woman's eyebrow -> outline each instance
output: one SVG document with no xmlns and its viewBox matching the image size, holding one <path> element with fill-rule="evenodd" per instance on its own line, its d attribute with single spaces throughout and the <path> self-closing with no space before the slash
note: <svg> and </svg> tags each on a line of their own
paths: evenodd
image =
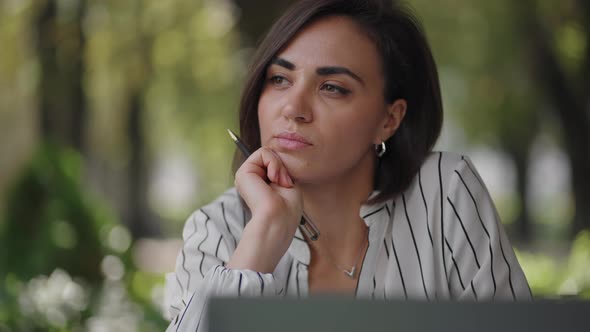
<svg viewBox="0 0 590 332">
<path fill-rule="evenodd" d="M 323 67 L 319 67 L 316 69 L 316 73 L 322 76 L 338 74 L 344 74 L 349 76 L 361 83 L 364 86 L 364 81 L 356 74 L 349 69 L 345 67 L 339 66 L 325 66 Z M 271 64 L 278 65 L 285 68 L 289 70 L 294 70 L 296 67 L 296 65 L 289 61 L 283 58 L 279 57 L 272 58 Z"/>
<path fill-rule="evenodd" d="M 346 67 L 334 66 L 327 66 L 325 67 L 320 67 L 316 69 L 316 73 L 323 76 L 324 75 L 343 74 L 347 75 L 351 77 L 356 80 L 363 85 L 364 85 L 364 81 L 356 74 L 347 68 Z"/>
<path fill-rule="evenodd" d="M 271 64 L 275 64 L 285 68 L 289 70 L 293 70 L 296 68 L 295 64 L 292 63 L 287 60 L 280 57 L 276 57 L 272 59 Z"/>
</svg>

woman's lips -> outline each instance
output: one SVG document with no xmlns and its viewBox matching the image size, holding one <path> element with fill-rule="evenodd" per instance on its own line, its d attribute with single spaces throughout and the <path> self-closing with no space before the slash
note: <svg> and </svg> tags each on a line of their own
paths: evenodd
<svg viewBox="0 0 590 332">
<path fill-rule="evenodd" d="M 274 137 L 279 147 L 286 150 L 299 150 L 313 145 L 302 136 L 298 134 L 294 133 L 283 133 Z"/>
</svg>

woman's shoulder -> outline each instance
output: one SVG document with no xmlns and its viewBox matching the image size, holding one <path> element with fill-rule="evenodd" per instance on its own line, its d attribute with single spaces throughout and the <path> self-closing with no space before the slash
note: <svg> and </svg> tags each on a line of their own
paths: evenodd
<svg viewBox="0 0 590 332">
<path fill-rule="evenodd" d="M 425 159 L 418 173 L 412 182 L 405 194 L 422 200 L 424 196 L 443 196 L 453 190 L 454 184 L 467 178 L 476 180 L 482 185 L 484 185 L 475 167 L 468 156 L 458 153 L 443 151 L 432 151 Z"/>
<path fill-rule="evenodd" d="M 395 205 L 401 208 L 402 213 L 410 217 L 412 222 L 419 226 L 424 219 L 432 221 L 434 216 L 439 216 L 443 213 L 453 213 L 453 207 L 466 207 L 475 202 L 480 205 L 492 201 L 489 193 L 483 181 L 469 158 L 465 155 L 451 152 L 435 151 L 430 153 L 424 161 L 420 169 L 408 188 L 396 198 Z M 459 206 L 456 202 L 462 202 Z M 452 223 L 446 223 L 447 227 Z"/>
<path fill-rule="evenodd" d="M 468 157 L 464 155 L 455 152 L 443 151 L 433 151 L 428 154 L 423 163 L 421 168 L 423 169 L 428 167 L 432 167 L 436 166 L 436 168 L 441 167 L 441 170 L 445 170 L 450 167 L 452 168 L 464 162 Z"/>
<path fill-rule="evenodd" d="M 249 211 L 245 208 L 239 195 L 236 189 L 232 187 L 207 204 L 194 211 L 189 218 L 189 222 L 192 218 L 204 219 L 212 222 L 222 229 L 231 229 L 231 232 L 242 230 L 248 218 Z"/>
<path fill-rule="evenodd" d="M 443 184 L 456 175 L 466 172 L 472 172 L 477 174 L 476 170 L 472 162 L 468 156 L 454 152 L 442 151 L 432 151 L 425 159 L 420 169 L 419 173 L 420 176 L 438 180 L 443 182 Z"/>
</svg>

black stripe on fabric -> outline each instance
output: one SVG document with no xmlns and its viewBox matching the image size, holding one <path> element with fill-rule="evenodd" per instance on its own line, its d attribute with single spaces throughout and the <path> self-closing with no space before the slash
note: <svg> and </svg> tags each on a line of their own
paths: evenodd
<svg viewBox="0 0 590 332">
<path fill-rule="evenodd" d="M 299 237 L 295 235 L 294 238 L 303 242 L 306 242 L 304 239 Z"/>
<path fill-rule="evenodd" d="M 478 301 L 478 297 L 473 284 L 473 279 L 470 284 L 471 286 L 472 291 L 474 295 L 476 301 Z"/>
<path fill-rule="evenodd" d="M 231 231 L 230 226 L 229 228 L 229 223 L 227 222 L 224 205 L 224 202 L 220 202 L 221 207 L 222 211 L 222 216 L 229 234 L 232 237 L 234 245 L 234 248 L 237 248 L 237 242 L 236 238 Z"/>
<path fill-rule="evenodd" d="M 299 261 L 296 267 L 296 271 L 297 270 L 295 278 L 296 280 L 297 293 L 297 297 L 300 298 L 300 293 L 299 278 L 300 264 Z"/>
<path fill-rule="evenodd" d="M 184 245 L 181 250 L 182 260 L 182 267 L 185 271 L 187 275 L 187 292 L 190 288 L 190 283 L 191 275 L 185 265 L 186 261 L 186 258 L 184 250 Z M 194 229 L 192 233 L 186 238 L 185 243 L 187 243 L 197 232 L 197 225 L 194 214 L 191 219 L 194 225 Z M 206 216 L 208 221 L 208 217 L 202 210 L 198 210 Z"/>
<path fill-rule="evenodd" d="M 375 274 L 373 277 L 373 284 L 372 299 L 375 299 L 376 282 Z"/>
<path fill-rule="evenodd" d="M 461 218 L 460 217 L 457 210 L 452 202 L 448 196 L 447 200 L 451 206 L 459 222 L 464 234 L 472 250 L 475 260 L 476 264 L 478 268 L 481 268 L 479 261 L 477 257 L 476 252 L 472 243 L 465 228 Z"/>
<path fill-rule="evenodd" d="M 220 235 L 216 248 L 215 255 L 216 258 L 220 258 L 219 257 L 218 253 L 219 249 L 222 239 L 222 235 Z"/>
<path fill-rule="evenodd" d="M 385 207 L 389 218 L 391 218 L 391 212 L 387 204 L 385 204 Z"/>
<path fill-rule="evenodd" d="M 402 201 L 404 206 L 404 210 L 411 235 L 416 253 L 419 265 L 420 271 L 423 287 L 424 292 L 428 301 L 430 301 L 430 299 L 426 288 L 425 283 L 421 259 L 415 237 L 411 223 L 407 210 L 406 202 L 404 193 L 403 195 L 402 193 Z"/>
<path fill-rule="evenodd" d="M 291 262 L 289 268 L 286 280 L 285 291 L 285 293 L 288 293 L 288 287 L 290 279 L 290 277 L 293 265 L 293 262 Z"/>
<path fill-rule="evenodd" d="M 445 242 L 451 254 L 451 257 L 455 268 L 457 272 L 458 277 L 460 282 L 460 284 L 463 290 L 465 290 L 465 287 L 461 277 L 459 268 L 457 263 L 454 257 L 453 251 L 445 236 Z M 450 274 L 451 270 L 449 273 Z"/>
<path fill-rule="evenodd" d="M 382 206 L 382 207 L 376 210 L 371 212 L 361 218 L 365 219 L 383 210 L 384 208 L 384 206 Z"/>
<path fill-rule="evenodd" d="M 200 212 L 204 215 L 206 215 L 204 216 L 208 219 L 210 219 L 209 215 L 206 213 L 205 212 L 203 209 L 200 209 L 199 212 Z"/>
<path fill-rule="evenodd" d="M 390 256 L 386 241 L 384 238 L 383 242 L 384 240 L 384 245 L 386 253 L 387 258 L 389 259 L 389 255 Z"/>
<path fill-rule="evenodd" d="M 197 332 L 199 331 L 199 327 L 202 321 L 202 317 L 205 310 L 201 310 L 198 321 L 197 326 L 195 330 L 195 332 Z M 209 296 L 208 294 L 205 298 L 205 303 L 208 303 Z"/>
<path fill-rule="evenodd" d="M 186 257 L 184 251 L 184 249 L 181 250 L 182 260 L 182 267 L 185 271 L 187 275 L 187 292 L 190 288 L 190 283 L 191 275 L 185 266 Z"/>
<path fill-rule="evenodd" d="M 513 286 L 512 280 L 511 267 L 507 258 L 504 251 L 501 238 L 501 235 L 498 224 L 496 222 L 496 228 L 501 252 L 508 269 L 508 279 L 510 287 L 513 300 L 516 300 L 516 298 Z M 475 178 L 479 180 L 479 179 L 475 172 L 468 162 L 462 156 L 462 159 L 466 164 Z M 482 184 L 480 180 L 480 183 L 483 187 L 483 182 Z"/>
<path fill-rule="evenodd" d="M 443 197 L 444 197 L 442 181 L 442 172 L 441 168 L 442 158 L 442 152 L 439 152 L 438 168 L 439 182 L 440 207 L 440 214 L 441 218 L 440 222 L 441 226 L 441 250 L 444 272 L 445 270 L 445 276 L 449 293 L 451 293 L 449 278 L 446 272 L 447 270 L 445 251 L 444 238 L 445 237 L 444 232 L 444 206 Z"/>
<path fill-rule="evenodd" d="M 180 308 L 176 306 L 171 304 L 170 306 L 174 309 L 178 310 L 180 313 L 181 309 Z"/>
<path fill-rule="evenodd" d="M 188 303 L 185 307 L 181 317 L 176 328 L 176 331 L 178 331 L 180 327 L 184 317 L 191 303 L 193 298 L 194 298 L 194 293 L 193 293 Z"/>
<path fill-rule="evenodd" d="M 471 191 L 464 180 L 460 173 L 456 170 L 455 171 L 461 181 L 468 192 L 468 193 L 472 200 L 476 209 L 477 214 L 479 218 L 481 224 L 488 238 L 490 238 L 490 235 L 482 220 L 476 201 Z"/>
<path fill-rule="evenodd" d="M 241 296 L 241 292 L 242 280 L 243 276 L 241 272 L 239 272 L 240 277 L 239 278 L 238 292 L 238 296 Z"/>
<path fill-rule="evenodd" d="M 481 217 L 477 203 L 471 191 L 464 180 L 460 173 L 456 169 L 455 172 L 456 173 L 466 189 L 473 203 L 479 219 L 481 225 L 488 238 L 488 244 L 490 256 L 490 270 L 493 283 L 494 290 L 492 299 L 496 297 L 497 288 L 494 271 L 493 267 L 494 265 L 494 259 L 492 245 L 491 241 L 491 237 Z"/>
<path fill-rule="evenodd" d="M 264 281 L 260 273 L 261 272 L 257 272 L 259 278 L 261 283 L 261 290 L 260 294 L 261 296 L 263 295 L 264 287 Z"/>
<path fill-rule="evenodd" d="M 363 258 L 362 263 L 358 272 L 358 278 L 356 283 L 354 295 L 357 297 L 359 284 L 360 282 L 360 277 L 362 273 L 364 264 L 364 258 L 366 257 L 366 253 L 370 247 L 371 245 L 370 240 L 370 236 L 369 236 L 371 229 L 370 231 L 370 227 L 369 226 L 366 234 L 367 238 L 367 246 L 365 252 L 365 254 Z"/>
<path fill-rule="evenodd" d="M 207 226 L 209 219 L 206 219 L 205 224 L 205 229 L 206 233 L 204 238 L 203 239 L 199 244 L 197 247 L 197 249 L 201 252 L 202 256 L 201 261 L 199 265 L 199 270 L 203 278 L 204 278 L 204 274 L 202 270 L 202 266 L 204 261 L 205 255 L 204 251 L 200 248 L 203 243 L 205 242 L 208 237 L 209 234 Z"/>
<path fill-rule="evenodd" d="M 508 278 L 512 296 L 514 301 L 516 298 L 513 286 L 512 280 L 511 267 L 506 256 L 503 248 L 502 241 L 500 233 L 498 228 L 498 238 L 502 255 L 507 266 L 508 270 Z M 530 292 L 530 287 L 529 290 Z M 532 291 L 531 294 L 532 296 Z"/>
<path fill-rule="evenodd" d="M 399 260 L 397 254 L 394 244 L 393 239 L 391 241 L 393 252 L 395 257 L 399 272 L 402 285 L 404 291 L 404 295 L 406 300 L 408 299 L 407 292 L 403 276 Z"/>
<path fill-rule="evenodd" d="M 431 244 L 432 247 L 433 245 L 433 241 L 431 232 L 428 218 L 429 216 L 427 203 L 425 197 L 421 180 L 421 170 L 419 170 L 418 174 L 419 186 L 422 198 L 424 205 L 426 217 L 426 225 L 428 232 L 429 237 Z"/>
<path fill-rule="evenodd" d="M 456 170 L 455 169 L 455 173 L 456 173 L 466 189 L 471 199 L 474 204 L 480 223 L 489 239 L 490 235 L 482 220 L 476 201 L 471 191 L 464 180 L 460 173 Z"/>
<path fill-rule="evenodd" d="M 477 174 L 473 168 L 471 166 L 464 158 L 462 155 L 462 159 L 466 164 L 468 168 L 469 168 L 471 172 L 483 188 L 485 188 L 486 187 L 484 183 L 482 181 L 476 174 Z"/>
</svg>

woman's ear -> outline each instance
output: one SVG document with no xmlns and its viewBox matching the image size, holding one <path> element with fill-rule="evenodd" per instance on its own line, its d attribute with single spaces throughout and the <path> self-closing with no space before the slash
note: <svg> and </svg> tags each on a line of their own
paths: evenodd
<svg viewBox="0 0 590 332">
<path fill-rule="evenodd" d="M 379 140 L 375 144 L 381 143 L 381 141 L 385 141 L 395 134 L 401 123 L 405 115 L 407 107 L 407 102 L 403 99 L 397 99 L 392 103 L 386 105 L 386 114 L 378 131 L 376 139 Z"/>
</svg>

